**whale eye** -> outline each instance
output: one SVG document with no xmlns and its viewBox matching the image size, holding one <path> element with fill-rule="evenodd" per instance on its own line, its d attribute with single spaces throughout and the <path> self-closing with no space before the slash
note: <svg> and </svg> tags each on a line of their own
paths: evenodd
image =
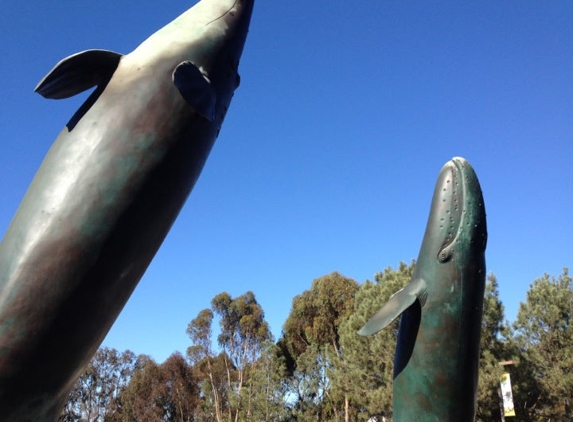
<svg viewBox="0 0 573 422">
<path fill-rule="evenodd" d="M 439 252 L 437 258 L 438 259 L 440 263 L 444 263 L 450 260 L 450 259 L 452 255 L 452 248 L 450 247 L 446 247 Z"/>
</svg>

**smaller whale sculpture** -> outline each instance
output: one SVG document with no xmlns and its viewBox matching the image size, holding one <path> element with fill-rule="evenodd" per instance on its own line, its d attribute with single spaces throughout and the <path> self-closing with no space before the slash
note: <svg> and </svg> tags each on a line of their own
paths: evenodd
<svg viewBox="0 0 573 422">
<path fill-rule="evenodd" d="M 474 422 L 478 374 L 479 349 L 485 281 L 485 251 L 487 239 L 486 216 L 481 189 L 475 171 L 465 159 L 456 157 L 444 165 L 438 177 L 425 234 L 411 281 L 407 286 L 393 295 L 388 301 L 365 325 L 358 333 L 362 335 L 371 335 L 381 330 L 401 314 L 394 366 L 393 403 L 393 420 L 397 422 Z"/>
<path fill-rule="evenodd" d="M 0 422 L 50 422 L 57 418 L 75 381 L 104 338 L 163 241 L 198 178 L 220 129 L 235 90 L 239 84 L 238 66 L 249 27 L 254 0 L 202 0 L 169 24 L 151 36 L 130 54 L 124 55 L 104 50 L 89 50 L 71 56 L 59 62 L 37 86 L 36 91 L 46 98 L 66 98 L 92 87 L 97 87 L 63 129 L 38 170 L 0 245 Z"/>
</svg>

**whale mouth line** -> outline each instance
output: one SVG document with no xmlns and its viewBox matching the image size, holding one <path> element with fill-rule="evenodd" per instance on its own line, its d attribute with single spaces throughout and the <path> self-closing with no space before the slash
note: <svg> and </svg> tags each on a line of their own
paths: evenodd
<svg viewBox="0 0 573 422">
<path fill-rule="evenodd" d="M 455 185 L 458 192 L 454 192 L 453 198 L 455 202 L 450 208 L 450 218 L 454 219 L 451 215 L 451 211 L 455 211 L 458 215 L 455 222 L 455 229 L 446 237 L 437 257 L 439 261 L 443 263 L 449 261 L 452 256 L 456 243 L 460 237 L 466 213 L 466 206 L 465 202 L 467 191 L 466 175 L 464 171 L 464 160 L 456 157 L 451 160 L 454 168 L 451 168 L 452 178 L 452 185 Z"/>
<path fill-rule="evenodd" d="M 228 10 L 224 12 L 221 16 L 217 17 L 212 20 L 208 22 L 207 22 L 205 26 L 207 26 L 221 19 L 222 19 L 230 13 L 235 7 L 239 1 L 240 0 L 235 0 Z"/>
</svg>

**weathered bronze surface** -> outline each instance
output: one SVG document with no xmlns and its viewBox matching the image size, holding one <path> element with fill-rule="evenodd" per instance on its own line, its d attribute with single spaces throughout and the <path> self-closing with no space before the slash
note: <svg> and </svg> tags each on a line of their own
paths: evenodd
<svg viewBox="0 0 573 422">
<path fill-rule="evenodd" d="M 254 0 L 202 0 L 174 21 L 153 35 L 127 56 L 101 50 L 85 51 L 62 60 L 39 84 L 35 91 L 48 98 L 67 98 L 93 86 L 98 87 L 62 130 L 37 173 L 0 245 L 0 421 L 52 421 L 57 417 L 75 380 L 104 338 L 164 239 L 196 181 L 218 134 L 235 89 L 239 85 L 238 66 L 249 25 Z"/>
<path fill-rule="evenodd" d="M 426 231 L 411 282 L 403 289 L 393 295 L 383 308 L 360 330 L 359 334 L 368 335 L 379 331 L 402 313 L 395 357 L 393 411 L 393 420 L 397 422 L 423 421 L 448 422 L 468 422 L 474 420 L 478 373 L 479 347 L 485 280 L 485 251 L 487 239 L 486 216 L 481 189 L 473 168 L 462 158 L 454 158 L 442 168 L 435 189 Z"/>
</svg>

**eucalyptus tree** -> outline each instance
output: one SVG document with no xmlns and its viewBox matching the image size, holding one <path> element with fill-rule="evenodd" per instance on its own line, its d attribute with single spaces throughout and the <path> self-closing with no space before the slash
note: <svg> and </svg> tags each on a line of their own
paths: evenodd
<svg viewBox="0 0 573 422">
<path fill-rule="evenodd" d="M 219 422 L 223 422 L 223 412 L 228 407 L 226 398 L 227 394 L 224 386 L 223 375 L 227 357 L 223 355 L 216 356 L 215 352 L 212 346 L 212 324 L 214 315 L 211 309 L 204 309 L 189 323 L 186 331 L 190 338 L 192 344 L 187 348 L 187 356 L 190 361 L 199 375 L 201 392 L 203 397 L 202 409 L 202 413 L 210 416 L 212 420 Z"/>
<path fill-rule="evenodd" d="M 335 369 L 334 362 L 341 357 L 339 326 L 354 310 L 354 296 L 359 287 L 357 281 L 334 272 L 314 280 L 310 288 L 293 299 L 291 311 L 284 325 L 280 344 L 291 364 L 290 382 L 291 394 L 295 397 L 293 411 L 301 421 L 309 415 L 320 420 L 337 420 L 344 415 L 348 415 L 348 402 L 346 396 L 335 396 L 331 390 L 332 373 Z"/>
<path fill-rule="evenodd" d="M 82 372 L 73 389 L 68 396 L 68 400 L 59 418 L 60 421 L 70 422 L 80 420 L 92 422 L 102 422 L 108 418 L 114 413 L 119 396 L 127 386 L 138 363 L 138 357 L 131 351 L 120 352 L 112 348 L 102 347 L 97 350 L 94 356 Z"/>
<path fill-rule="evenodd" d="M 278 346 L 271 341 L 267 340 L 262 345 L 262 349 L 259 357 L 251 366 L 249 374 L 249 378 L 244 389 L 244 394 L 246 398 L 247 404 L 242 406 L 239 410 L 239 420 L 244 421 L 279 421 L 286 420 L 287 415 L 288 401 L 285 379 L 286 368 L 283 357 Z"/>
<path fill-rule="evenodd" d="M 249 291 L 235 299 L 225 292 L 216 295 L 211 302 L 211 309 L 202 310 L 189 324 L 187 331 L 192 343 L 187 352 L 189 359 L 206 376 L 203 380 L 203 390 L 211 401 L 215 420 L 220 421 L 237 421 L 245 408 L 248 415 L 253 402 L 249 399 L 249 378 L 263 351 L 263 344 L 273 338 L 268 324 L 264 318 L 264 313 L 254 294 Z M 219 317 L 220 331 L 216 341 L 223 352 L 216 354 L 212 346 L 212 325 L 215 314 Z"/>
<path fill-rule="evenodd" d="M 355 310 L 340 326 L 340 340 L 342 355 L 333 377 L 334 390 L 343 392 L 349 400 L 350 420 L 361 421 L 366 421 L 374 417 L 390 417 L 392 413 L 392 383 L 393 365 L 398 325 L 398 320 L 394 322 L 388 327 L 373 336 L 363 337 L 356 333 L 372 315 L 380 309 L 390 296 L 402 288 L 410 281 L 414 267 L 414 261 L 410 265 L 401 262 L 395 271 L 391 266 L 376 274 L 374 282 L 368 281 L 362 284 L 356 293 L 355 300 Z"/>
<path fill-rule="evenodd" d="M 149 357 L 144 358 L 134 371 L 129 383 L 126 388 L 122 390 L 113 413 L 106 418 L 104 422 L 193 422 L 198 420 L 196 416 L 199 403 L 199 388 L 192 369 L 185 359 L 179 352 L 174 352 L 163 364 L 158 364 Z"/>
</svg>

